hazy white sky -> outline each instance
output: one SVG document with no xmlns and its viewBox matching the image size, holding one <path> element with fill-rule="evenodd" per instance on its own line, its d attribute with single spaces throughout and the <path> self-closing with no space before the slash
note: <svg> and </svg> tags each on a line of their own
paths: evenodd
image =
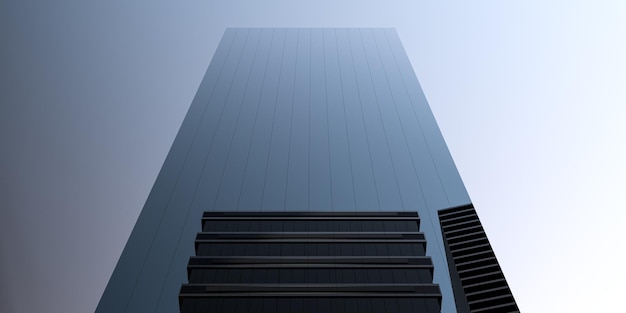
<svg viewBox="0 0 626 313">
<path fill-rule="evenodd" d="M 626 189 L 626 1 L 284 1 L 179 1 L 168 3 L 113 1 L 93 4 L 80 1 L 0 1 L 0 312 L 93 312 L 225 27 L 273 26 L 282 27 L 394 27 L 398 31 L 522 312 L 621 312 L 624 280 L 626 205 L 622 199 Z"/>
</svg>

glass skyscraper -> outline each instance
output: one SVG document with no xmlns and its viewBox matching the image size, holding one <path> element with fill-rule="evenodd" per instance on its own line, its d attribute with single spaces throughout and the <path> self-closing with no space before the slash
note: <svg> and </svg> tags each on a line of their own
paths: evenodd
<svg viewBox="0 0 626 313">
<path fill-rule="evenodd" d="M 416 77 L 394 29 L 256 29 L 238 28 L 226 30 L 99 304 L 97 312 L 279 312 L 517 312 L 517 308 Z"/>
</svg>

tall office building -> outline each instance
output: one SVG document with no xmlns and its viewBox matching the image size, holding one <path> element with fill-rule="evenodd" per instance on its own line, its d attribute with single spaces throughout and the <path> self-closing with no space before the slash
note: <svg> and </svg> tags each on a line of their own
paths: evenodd
<svg viewBox="0 0 626 313">
<path fill-rule="evenodd" d="M 514 312 L 518 310 L 396 32 L 390 29 L 228 29 L 223 37 L 100 302 L 96 312 L 350 312 Z"/>
</svg>

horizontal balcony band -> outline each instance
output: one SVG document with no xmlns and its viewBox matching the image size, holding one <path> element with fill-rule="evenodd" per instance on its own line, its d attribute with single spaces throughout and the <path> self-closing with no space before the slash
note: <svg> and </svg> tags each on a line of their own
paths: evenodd
<svg viewBox="0 0 626 313">
<path fill-rule="evenodd" d="M 189 266 L 192 267 L 208 265 L 222 265 L 251 264 L 258 266 L 264 264 L 305 264 L 309 265 L 318 264 L 379 264 L 392 266 L 399 265 L 415 265 L 432 266 L 432 262 L 431 258 L 426 256 L 406 257 L 396 257 L 382 256 L 378 257 L 372 256 L 357 257 L 351 256 L 347 257 L 330 257 L 326 256 L 304 257 L 293 256 L 275 257 L 261 257 L 257 256 L 251 257 L 208 257 L 197 256 L 189 258 Z"/>
<path fill-rule="evenodd" d="M 452 247 L 467 244 L 474 242 L 482 241 L 489 242 L 486 236 L 478 238 L 476 238 L 457 242 L 448 244 L 449 248 L 450 246 L 450 251 L 452 251 L 453 252 L 457 250 Z"/>
<path fill-rule="evenodd" d="M 490 246 L 487 245 L 486 247 L 481 244 L 473 246 L 470 243 L 462 248 L 450 249 L 452 255 L 454 259 L 461 259 L 467 257 L 471 257 L 469 258 L 475 259 L 474 255 L 477 255 L 486 253 L 490 253 L 490 256 L 494 256 L 493 251 Z M 486 257 L 488 256 L 483 256 Z"/>
<path fill-rule="evenodd" d="M 488 249 L 477 249 L 476 248 L 477 252 L 465 254 L 455 254 L 453 251 L 453 259 L 456 263 L 458 259 L 459 260 L 463 259 L 468 260 L 473 260 L 478 258 L 491 257 L 495 255 L 491 249 L 487 250 Z M 468 261 L 463 261 L 466 262 Z M 460 263 L 462 262 L 457 262 Z"/>
<path fill-rule="evenodd" d="M 491 272 L 476 274 L 477 275 L 465 276 L 460 278 L 461 282 L 469 281 L 478 279 L 479 278 L 491 277 L 496 278 L 503 278 L 503 273 L 500 271 L 496 272 Z"/>
<path fill-rule="evenodd" d="M 471 246 L 463 248 L 457 248 L 451 251 L 453 256 L 464 256 L 460 253 L 464 253 L 469 251 L 470 250 L 481 252 L 484 251 L 492 251 L 491 246 L 488 241 L 487 243 L 483 243 L 473 246 Z"/>
<path fill-rule="evenodd" d="M 478 291 L 472 292 L 466 292 L 465 294 L 468 299 L 470 299 L 474 297 L 479 297 L 484 294 L 495 293 L 501 293 L 499 292 L 510 294 L 510 291 L 507 285 L 501 285 L 497 287 L 495 287 L 482 289 Z"/>
<path fill-rule="evenodd" d="M 481 272 L 488 269 L 494 269 L 490 272 L 496 273 L 494 272 L 502 272 L 500 268 L 497 263 L 494 263 L 490 264 L 478 267 L 468 268 L 470 269 L 459 270 L 458 273 L 461 277 L 468 273 L 475 272 Z"/>
<path fill-rule="evenodd" d="M 210 239 L 295 239 L 378 239 L 425 239 L 424 233 L 418 232 L 344 232 L 340 233 L 334 232 L 199 232 L 196 237 L 197 240 Z"/>
<path fill-rule="evenodd" d="M 499 284 L 506 284 L 506 280 L 502 277 L 499 277 L 499 278 L 488 280 L 483 281 L 476 283 L 463 285 L 464 290 L 472 289 L 472 288 L 481 286 Z M 473 292 L 467 292 L 469 293 L 467 294 L 471 293 Z"/>
<path fill-rule="evenodd" d="M 451 225 L 447 226 L 443 226 L 443 231 L 447 234 L 445 235 L 453 234 L 459 232 L 467 231 L 473 229 L 482 229 L 483 228 L 478 221 L 474 220 L 475 221 L 470 221 Z"/>
<path fill-rule="evenodd" d="M 442 220 L 440 221 L 442 225 L 448 225 L 453 222 L 459 220 L 466 219 L 470 218 L 477 219 L 477 215 L 476 213 L 472 213 L 470 214 L 462 215 L 454 217 L 444 218 L 440 219 Z"/>
<path fill-rule="evenodd" d="M 461 222 L 444 226 L 443 224 L 442 226 L 442 230 L 446 233 L 452 233 L 456 232 L 470 229 L 480 227 L 482 227 L 479 221 L 477 220 L 470 220 L 472 221 Z"/>
<path fill-rule="evenodd" d="M 510 301 L 505 301 L 504 304 L 510 303 L 514 303 L 513 300 L 511 293 L 507 293 L 507 294 L 485 298 L 478 299 L 473 301 L 468 301 L 469 306 L 478 306 L 483 303 L 487 303 L 492 302 L 505 300 L 510 299 Z"/>
<path fill-rule="evenodd" d="M 441 293 L 418 293 L 414 292 L 410 293 L 392 292 L 387 293 L 369 292 L 308 292 L 253 292 L 231 293 L 180 293 L 178 297 L 182 299 L 189 298 L 295 298 L 377 298 L 435 298 L 441 301 Z"/>
<path fill-rule="evenodd" d="M 389 294 L 402 293 L 416 293 L 436 295 L 440 295 L 440 287 L 436 284 L 183 284 L 180 293 L 182 297 L 185 294 L 205 294 L 217 293 L 221 294 L 236 293 L 283 293 L 281 292 L 294 293 L 304 292 L 311 293 L 385 293 Z"/>
<path fill-rule="evenodd" d="M 400 265 L 370 264 L 263 264 L 259 265 L 251 264 L 236 264 L 232 265 L 204 265 L 188 266 L 188 270 L 201 269 L 216 269 L 220 268 L 225 269 L 229 268 L 246 269 L 257 269 L 280 268 L 296 268 L 304 270 L 309 269 L 319 269 L 323 268 L 340 269 L 414 269 L 433 269 L 433 265 L 412 265 L 408 264 Z"/>
<path fill-rule="evenodd" d="M 395 239 L 326 239 L 328 238 L 318 239 L 314 238 L 308 239 L 303 239 L 297 238 L 299 239 L 214 239 L 199 239 L 195 240 L 195 244 L 216 243 L 304 243 L 302 244 L 311 243 L 405 243 L 405 244 L 409 243 L 426 244 L 426 240 L 418 239 L 407 239 L 403 240 Z"/>
<path fill-rule="evenodd" d="M 412 212 L 382 211 L 374 212 L 365 212 L 361 211 L 357 212 L 348 212 L 350 211 L 337 212 L 327 211 L 329 212 L 318 211 L 314 212 L 296 211 L 281 212 L 277 211 L 269 211 L 265 212 L 259 211 L 235 212 L 213 212 L 205 211 L 202 218 L 207 217 L 213 218 L 216 217 L 285 217 L 289 218 L 294 217 L 351 217 L 355 218 L 364 217 L 390 217 L 413 218 L 418 218 L 418 212 Z"/>
<path fill-rule="evenodd" d="M 394 217 L 380 218 L 360 218 L 358 219 L 346 217 L 344 218 L 338 217 L 329 218 L 309 217 L 277 218 L 272 217 L 226 218 L 202 218 L 202 229 L 216 229 L 220 231 L 241 230 L 245 230 L 250 229 L 254 231 L 278 230 L 301 231 L 320 231 L 318 230 L 341 232 L 359 231 L 363 230 L 367 231 L 376 229 L 376 231 L 382 230 L 409 229 L 419 229 L 420 222 L 420 218 L 398 218 Z"/>
<path fill-rule="evenodd" d="M 457 268 L 460 268 L 474 263 L 485 262 L 497 262 L 495 257 L 491 256 L 492 257 L 489 257 L 478 259 L 468 261 L 464 262 L 457 263 Z"/>
<path fill-rule="evenodd" d="M 466 214 L 460 215 L 458 215 L 454 217 L 442 218 L 440 221 L 441 225 L 445 226 L 452 225 L 469 221 L 479 221 L 477 214 L 475 212 L 473 213 Z"/>
<path fill-rule="evenodd" d="M 229 222 L 266 222 L 270 221 L 275 222 L 309 221 L 318 222 L 330 222 L 334 221 L 339 222 L 357 222 L 361 221 L 378 222 L 396 222 L 400 221 L 409 222 L 414 222 L 420 225 L 420 218 L 416 217 L 362 217 L 358 218 L 350 217 L 306 217 L 301 217 L 210 217 L 208 218 L 204 217 L 201 219 L 202 225 L 208 222 L 228 221 Z"/>
<path fill-rule="evenodd" d="M 484 231 L 481 226 L 480 230 L 471 232 L 472 233 L 461 233 L 457 235 L 448 235 L 448 233 L 445 234 L 446 238 L 448 242 L 455 241 L 454 243 L 450 243 L 450 245 L 454 245 L 453 244 L 464 240 L 461 239 L 464 238 L 481 235 L 482 237 L 486 237 L 485 231 Z M 481 238 L 476 238 L 479 239 Z"/>
<path fill-rule="evenodd" d="M 467 206 L 463 208 L 462 207 L 452 208 L 440 210 L 438 212 L 439 217 L 442 221 L 455 216 L 467 215 L 472 214 L 476 214 L 476 212 L 473 206 Z"/>
<path fill-rule="evenodd" d="M 509 302 L 511 303 L 507 303 L 496 305 L 480 308 L 472 309 L 471 313 L 478 313 L 482 312 L 489 313 L 493 312 L 514 313 L 518 313 L 520 312 L 515 302 Z"/>
</svg>

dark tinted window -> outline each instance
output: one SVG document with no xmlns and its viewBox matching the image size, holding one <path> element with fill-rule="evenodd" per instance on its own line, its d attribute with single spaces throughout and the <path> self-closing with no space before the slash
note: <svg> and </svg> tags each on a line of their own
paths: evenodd
<svg viewBox="0 0 626 313">
<path fill-rule="evenodd" d="M 424 245 L 420 243 L 391 243 L 387 244 L 379 243 L 293 243 L 278 242 L 274 243 L 203 243 L 198 245 L 197 256 L 424 256 Z"/>
</svg>

